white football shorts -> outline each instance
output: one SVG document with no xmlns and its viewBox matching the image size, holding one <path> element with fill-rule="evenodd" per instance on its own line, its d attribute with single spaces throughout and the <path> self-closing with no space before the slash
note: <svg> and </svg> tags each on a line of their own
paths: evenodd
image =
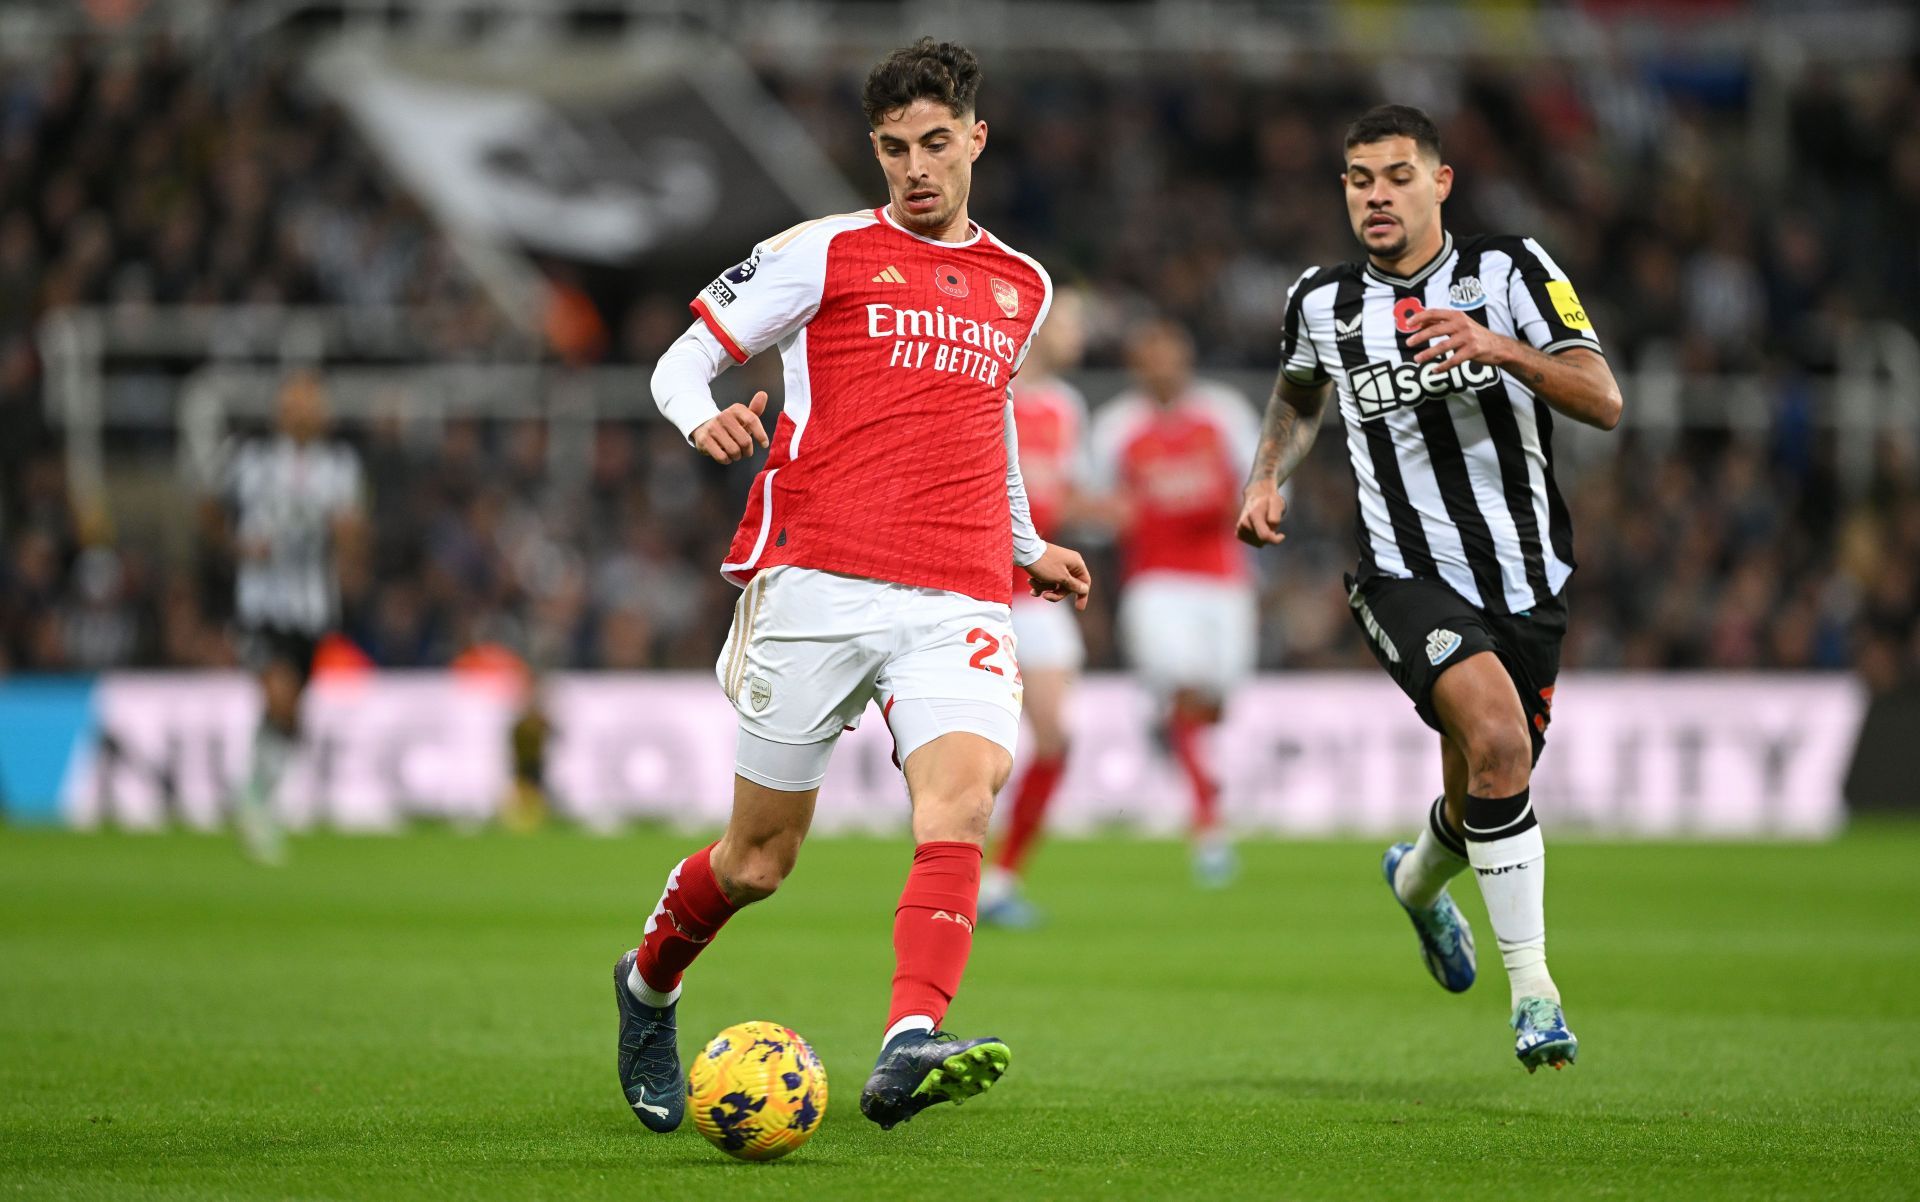
<svg viewBox="0 0 1920 1202">
<path fill-rule="evenodd" d="M 1047 670 L 1079 671 L 1084 664 L 1085 648 L 1072 601 L 1051 602 L 1034 597 L 1015 595 L 1012 605 L 1012 623 L 1020 665 L 1028 671 Z"/>
<path fill-rule="evenodd" d="M 1128 659 L 1152 692 L 1163 699 L 1180 690 L 1197 690 L 1222 700 L 1253 673 L 1257 659 L 1257 609 L 1254 589 L 1250 583 L 1184 573 L 1150 572 L 1129 583 L 1119 603 L 1118 624 Z"/>
<path fill-rule="evenodd" d="M 781 564 L 757 573 L 737 601 L 733 625 L 715 672 L 740 717 L 736 771 L 769 788 L 799 792 L 819 786 L 840 733 L 857 727 L 869 702 L 878 702 L 893 734 L 900 764 L 924 743 L 954 730 L 975 733 L 1016 752 L 1022 692 L 1009 607 L 946 591 L 842 575 Z"/>
</svg>

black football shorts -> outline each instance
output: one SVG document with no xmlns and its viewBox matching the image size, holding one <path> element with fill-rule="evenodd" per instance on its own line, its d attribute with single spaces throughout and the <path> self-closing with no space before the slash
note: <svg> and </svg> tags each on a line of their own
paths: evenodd
<svg viewBox="0 0 1920 1202">
<path fill-rule="evenodd" d="M 271 663 L 284 663 L 294 669 L 302 689 L 308 684 L 320 639 L 316 635 L 282 626 L 261 625 L 241 628 L 237 645 L 243 663 L 254 673 L 264 672 Z"/>
<path fill-rule="evenodd" d="M 1473 605 L 1442 581 L 1377 576 L 1361 581 L 1347 576 L 1349 608 L 1375 658 L 1414 703 L 1421 720 L 1437 731 L 1442 729 L 1432 704 L 1433 685 L 1448 668 L 1486 650 L 1499 656 L 1517 691 L 1528 720 L 1536 763 L 1544 747 L 1568 613 L 1563 596 L 1520 614 L 1496 614 Z"/>
</svg>

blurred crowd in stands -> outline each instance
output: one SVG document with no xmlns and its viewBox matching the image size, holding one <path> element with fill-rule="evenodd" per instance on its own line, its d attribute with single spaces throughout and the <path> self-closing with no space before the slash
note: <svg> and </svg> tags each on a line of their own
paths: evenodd
<svg viewBox="0 0 1920 1202">
<path fill-rule="evenodd" d="M 1870 478 L 1844 477 L 1814 400 L 1848 340 L 1873 321 L 1914 326 L 1920 295 L 1920 65 L 1802 79 L 1790 95 L 1788 155 L 1778 164 L 1754 153 L 1746 134 L 1751 82 L 1736 72 L 1672 72 L 1599 62 L 1572 68 L 1398 67 L 1391 91 L 1434 112 L 1458 175 L 1450 225 L 1536 234 L 1577 283 L 1619 373 L 1663 363 L 1688 372 L 1760 376 L 1771 412 L 1753 434 L 1695 431 L 1657 440 L 1635 432 L 1632 391 L 1623 430 L 1566 482 L 1578 536 L 1569 667 L 1855 668 L 1880 689 L 1920 680 L 1920 451 L 1912 432 L 1882 434 Z M 208 72 L 156 44 L 138 53 L 78 51 L 0 75 L 0 672 L 231 663 L 229 563 L 127 538 L 71 512 L 59 437 L 43 416 L 36 322 L 63 305 L 238 302 L 424 306 L 444 315 L 426 349 L 439 358 L 485 357 L 504 328 L 424 213 L 383 173 L 340 114 L 306 93 L 288 67 Z M 1343 121 L 1388 91 L 1374 67 L 1318 63 L 1290 83 L 1243 80 L 1186 63 L 1153 75 L 991 68 L 982 104 L 993 138 L 976 178 L 975 216 L 1089 295 L 1092 366 L 1117 364 L 1120 331 L 1148 313 L 1169 313 L 1193 331 L 1206 369 L 1271 369 L 1286 286 L 1310 263 L 1353 257 L 1336 178 Z M 662 422 L 600 423 L 584 474 L 559 470 L 541 421 L 420 426 L 396 416 L 342 431 L 362 452 L 376 537 L 368 561 L 349 572 L 347 633 L 381 665 L 441 665 L 476 642 L 503 642 L 542 667 L 707 667 L 724 637 L 734 592 L 713 572 L 751 473 L 701 463 Z M 1352 559 L 1352 486 L 1337 437 L 1326 437 L 1298 481 L 1291 539 L 1263 557 L 1268 665 L 1366 665 L 1337 583 Z M 858 117 L 858 68 L 801 75 L 767 64 L 765 81 L 865 192 L 876 182 Z M 605 313 L 608 357 L 645 363 L 681 330 L 691 280 L 635 279 L 626 311 Z M 1087 622 L 1095 665 L 1113 665 L 1110 586 Z"/>
</svg>

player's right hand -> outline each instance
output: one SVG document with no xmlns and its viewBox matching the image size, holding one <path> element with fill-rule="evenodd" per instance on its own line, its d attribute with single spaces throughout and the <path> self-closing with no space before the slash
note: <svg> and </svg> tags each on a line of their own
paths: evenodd
<svg viewBox="0 0 1920 1202">
<path fill-rule="evenodd" d="M 754 452 L 756 442 L 763 449 L 771 444 L 761 419 L 768 397 L 766 391 L 758 391 L 747 405 L 733 404 L 696 428 L 691 436 L 694 446 L 718 462 L 728 464 L 747 458 Z"/>
<path fill-rule="evenodd" d="M 1286 510 L 1286 500 L 1272 481 L 1249 486 L 1236 527 L 1237 538 L 1255 548 L 1277 544 L 1287 537 L 1278 528 Z"/>
<path fill-rule="evenodd" d="M 1047 543 L 1041 557 L 1025 567 L 1034 596 L 1056 603 L 1071 598 L 1076 609 L 1085 611 L 1092 584 L 1090 573 L 1081 555 L 1072 549 Z"/>
</svg>

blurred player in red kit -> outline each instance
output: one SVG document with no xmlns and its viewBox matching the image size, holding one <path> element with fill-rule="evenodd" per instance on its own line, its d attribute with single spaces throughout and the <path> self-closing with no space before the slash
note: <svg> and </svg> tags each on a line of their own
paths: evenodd
<svg viewBox="0 0 1920 1202">
<path fill-rule="evenodd" d="M 1228 884 L 1236 871 L 1236 859 L 1218 817 L 1219 786 L 1208 744 L 1232 689 L 1252 673 L 1257 656 L 1257 617 L 1253 574 L 1232 527 L 1240 507 L 1240 489 L 1259 430 L 1259 417 L 1247 399 L 1224 385 L 1194 378 L 1192 341 L 1178 324 L 1155 319 L 1131 331 L 1126 346 L 1136 387 L 1102 407 L 1092 427 L 1092 455 L 1096 477 L 1123 515 L 1120 540 L 1124 584 L 1118 615 L 1119 634 L 1130 662 L 1161 705 L 1167 741 L 1192 789 L 1195 880 L 1211 888 Z"/>
<path fill-rule="evenodd" d="M 980 919 L 990 925 L 1022 928 L 1036 925 L 1040 916 L 1019 890 L 1020 874 L 1044 824 L 1046 811 L 1065 771 L 1069 746 L 1063 709 L 1084 660 L 1084 644 L 1073 612 L 1030 595 L 1022 570 L 1016 569 L 1012 622 L 1025 685 L 1023 710 L 1033 737 L 1032 755 L 1012 790 L 1012 809 L 981 888 Z M 1036 529 L 1049 537 L 1083 508 L 1080 489 L 1086 472 L 1087 409 L 1083 396 L 1061 375 L 1078 364 L 1084 349 L 1084 305 L 1077 292 L 1060 292 L 1012 391 L 1021 468 Z"/>
<path fill-rule="evenodd" d="M 938 1030 L 970 955 L 985 837 L 995 796 L 1011 771 L 1022 695 L 1011 630 L 1009 568 L 1019 564 L 1031 592 L 1083 605 L 1091 581 L 1078 553 L 1043 543 L 1034 530 L 1019 465 L 1009 386 L 1052 302 L 1047 273 L 967 218 L 973 163 L 987 146 L 987 125 L 974 115 L 980 65 L 964 47 L 924 39 L 877 64 L 863 90 L 872 148 L 889 188 L 886 206 L 809 221 L 763 242 L 691 302 L 698 319 L 661 359 L 651 383 L 656 403 L 696 449 L 725 464 L 771 448 L 720 570 L 743 591 L 715 670 L 738 715 L 734 805 L 724 837 L 673 866 L 639 944 L 614 969 L 620 1024 L 617 1068 L 628 1105 L 650 1130 L 674 1130 L 684 1115 L 687 1083 L 678 1057 L 676 1009 L 684 971 L 738 909 L 771 895 L 794 867 L 836 739 L 876 703 L 892 734 L 911 800 L 915 856 L 895 914 L 893 996 L 877 1064 L 861 1095 L 861 1112 L 886 1129 L 938 1102 L 963 1100 L 989 1087 L 1007 1070 L 1011 1052 L 998 1038 L 958 1039 Z M 709 385 L 724 369 L 777 346 L 784 366 L 785 407 L 770 437 L 761 422 L 766 393 L 719 411 Z"/>
</svg>

